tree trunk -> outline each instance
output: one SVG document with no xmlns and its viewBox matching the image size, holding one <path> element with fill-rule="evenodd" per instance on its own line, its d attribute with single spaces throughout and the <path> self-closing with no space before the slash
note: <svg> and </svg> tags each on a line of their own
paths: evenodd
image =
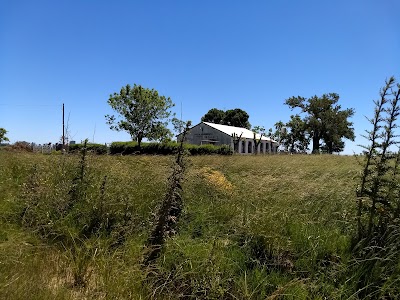
<svg viewBox="0 0 400 300">
<path fill-rule="evenodd" d="M 141 151 L 141 143 L 143 138 L 143 134 L 140 132 L 137 137 L 137 140 L 139 151 Z"/>
<path fill-rule="evenodd" d="M 333 152 L 333 143 L 334 142 L 330 141 L 326 143 L 327 145 L 329 155 L 330 154 L 334 153 Z"/>
<path fill-rule="evenodd" d="M 314 154 L 318 154 L 320 149 L 320 141 L 319 134 L 316 132 L 314 132 L 313 139 L 313 148 L 312 153 Z"/>
<path fill-rule="evenodd" d="M 292 153 L 294 152 L 294 142 L 292 142 L 290 146 L 290 148 L 289 152 Z"/>
<path fill-rule="evenodd" d="M 238 141 L 234 141 L 234 153 L 239 153 L 239 144 L 240 140 L 236 140 Z"/>
</svg>

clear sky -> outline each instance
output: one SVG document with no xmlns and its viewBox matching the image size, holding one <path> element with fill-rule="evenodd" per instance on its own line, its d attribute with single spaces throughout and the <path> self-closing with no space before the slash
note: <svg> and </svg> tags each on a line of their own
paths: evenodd
<svg viewBox="0 0 400 300">
<path fill-rule="evenodd" d="M 372 116 L 373 104 L 385 79 L 393 74 L 400 81 L 400 0 L 282 0 L 244 1 L 228 0 L 136 1 L 64 0 L 34 1 L 0 0 L 0 127 L 6 128 L 11 142 L 23 140 L 36 143 L 58 142 L 62 133 L 62 103 L 65 103 L 66 120 L 69 116 L 69 129 L 74 140 L 79 141 L 85 139 L 100 143 L 129 140 L 129 134 L 110 131 L 103 116 L 112 112 L 107 103 L 109 95 L 128 83 L 156 89 L 159 93 L 170 97 L 176 105 L 175 110 L 179 118 L 182 105 L 183 119 L 196 124 L 210 108 L 228 109 L 241 108 L 249 113 L 251 125 L 262 125 L 267 129 L 280 120 L 287 122 L 293 112 L 283 104 L 286 98 L 299 95 L 306 97 L 332 92 L 339 93 L 342 108 L 354 107 L 356 114 L 352 119 L 357 137 L 355 142 L 346 142 L 345 153 L 361 152 L 356 145 L 365 141 L 359 135 L 369 127 L 364 116 Z"/>
</svg>

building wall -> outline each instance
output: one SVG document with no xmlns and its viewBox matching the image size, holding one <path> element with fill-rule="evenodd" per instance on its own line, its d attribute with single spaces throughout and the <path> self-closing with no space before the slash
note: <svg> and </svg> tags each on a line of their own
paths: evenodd
<svg viewBox="0 0 400 300">
<path fill-rule="evenodd" d="M 277 149 L 277 145 L 272 143 L 269 141 L 261 141 L 258 146 L 259 147 L 256 147 L 253 139 L 249 139 L 248 138 L 244 139 L 241 139 L 241 140 L 238 145 L 238 153 L 242 154 L 246 154 L 255 153 L 261 154 L 276 153 Z"/>
<path fill-rule="evenodd" d="M 190 130 L 186 137 L 186 141 L 191 144 L 199 145 L 206 144 L 223 145 L 223 144 L 232 146 L 232 138 L 228 135 L 220 131 L 205 124 L 199 124 L 190 129 Z M 179 135 L 178 138 L 179 140 Z"/>
</svg>

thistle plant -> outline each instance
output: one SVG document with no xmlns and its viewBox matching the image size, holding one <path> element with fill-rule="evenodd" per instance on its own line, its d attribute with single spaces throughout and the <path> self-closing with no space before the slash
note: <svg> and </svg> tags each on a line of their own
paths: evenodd
<svg viewBox="0 0 400 300">
<path fill-rule="evenodd" d="M 68 206 L 72 206 L 81 199 L 82 199 L 84 195 L 83 194 L 85 191 L 85 185 L 84 183 L 85 179 L 85 175 L 87 164 L 86 160 L 87 158 L 87 144 L 88 140 L 87 139 L 84 141 L 84 145 L 81 151 L 81 157 L 79 163 L 79 169 L 76 175 L 73 179 L 72 182 L 72 187 L 70 191 L 69 192 L 70 198 L 70 202 Z"/>
<path fill-rule="evenodd" d="M 156 223 L 147 242 L 147 246 L 149 250 L 147 257 L 145 259 L 145 264 L 147 265 L 154 261 L 159 256 L 166 238 L 176 233 L 176 226 L 183 208 L 183 203 L 181 194 L 182 190 L 182 183 L 184 176 L 185 169 L 184 152 L 184 141 L 192 122 L 188 121 L 182 136 L 171 175 L 169 178 L 167 192 L 161 205 L 156 215 Z"/>
<path fill-rule="evenodd" d="M 397 284 L 400 279 L 396 271 L 396 266 L 400 258 L 400 224 L 399 220 L 400 204 L 400 149 L 395 153 L 393 148 L 399 145 L 396 132 L 398 119 L 400 112 L 400 84 L 396 83 L 395 77 L 391 77 L 386 81 L 385 86 L 380 90 L 380 99 L 374 102 L 375 106 L 374 117 L 369 120 L 373 128 L 364 136 L 369 142 L 369 146 L 362 146 L 365 150 L 360 184 L 357 190 L 358 203 L 357 214 L 357 226 L 358 232 L 353 251 L 355 268 L 351 270 L 353 282 L 357 282 L 356 287 L 356 294 L 363 299 L 388 299 L 392 295 L 400 292 Z"/>
<path fill-rule="evenodd" d="M 377 230 L 384 231 L 388 224 L 396 219 L 396 212 L 400 204 L 398 197 L 400 194 L 400 186 L 397 185 L 398 179 L 400 156 L 400 151 L 393 155 L 392 147 L 399 144 L 395 131 L 398 127 L 397 122 L 400 111 L 399 103 L 400 93 L 400 85 L 396 83 L 394 77 L 391 77 L 382 89 L 380 93 L 380 99 L 375 102 L 375 110 L 374 117 L 368 120 L 373 125 L 373 129 L 363 136 L 368 139 L 370 143 L 368 146 L 362 146 L 365 150 L 365 159 L 362 163 L 363 167 L 361 178 L 361 182 L 357 190 L 358 204 L 357 216 L 358 234 L 358 241 L 366 237 L 370 238 Z"/>
</svg>

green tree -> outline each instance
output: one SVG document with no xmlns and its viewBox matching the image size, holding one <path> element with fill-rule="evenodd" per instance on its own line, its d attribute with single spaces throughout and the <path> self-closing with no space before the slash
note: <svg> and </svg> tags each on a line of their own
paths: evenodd
<svg viewBox="0 0 400 300">
<path fill-rule="evenodd" d="M 248 129 L 252 128 L 248 120 L 250 118 L 249 117 L 248 113 L 241 109 L 237 108 L 236 109 L 228 110 L 225 112 L 224 123 L 225 124 L 230 126 L 241 127 Z"/>
<path fill-rule="evenodd" d="M 204 122 L 209 122 L 226 125 L 238 127 L 242 127 L 248 129 L 252 128 L 249 122 L 249 117 L 248 113 L 243 110 L 238 108 L 225 111 L 214 108 L 211 108 L 200 120 Z"/>
<path fill-rule="evenodd" d="M 352 123 L 347 120 L 355 113 L 353 109 L 340 110 L 340 106 L 336 106 L 335 108 L 326 112 L 325 117 L 325 121 L 323 125 L 323 129 L 322 136 L 324 143 L 321 148 L 328 153 L 339 152 L 343 151 L 345 143 L 341 138 L 345 138 L 354 141 L 355 136 L 354 131 L 352 127 Z"/>
<path fill-rule="evenodd" d="M 201 119 L 202 122 L 209 122 L 217 124 L 224 124 L 225 111 L 217 109 L 218 108 L 213 108 L 209 110 Z"/>
<path fill-rule="evenodd" d="M 0 128 L 0 143 L 2 143 L 4 141 L 9 141 L 9 140 L 6 136 L 6 135 L 8 131 L 3 128 Z"/>
<path fill-rule="evenodd" d="M 341 106 L 337 104 L 339 100 L 339 95 L 335 93 L 330 93 L 328 94 L 324 94 L 320 97 L 314 96 L 308 99 L 300 96 L 288 98 L 285 102 L 291 109 L 300 108 L 305 115 L 303 120 L 306 125 L 308 133 L 313 142 L 312 153 L 319 153 L 321 148 L 326 150 L 329 154 L 335 151 L 342 151 L 344 147 L 343 137 L 354 141 L 354 130 L 351 123 L 347 120 L 354 115 L 354 109 L 350 108 L 350 109 L 341 110 Z"/>
<path fill-rule="evenodd" d="M 286 123 L 278 122 L 277 124 L 280 128 L 280 144 L 284 146 L 286 150 L 292 153 L 303 153 L 307 151 L 310 143 L 309 133 L 308 135 L 307 130 L 307 124 L 301 118 L 299 115 L 292 115 L 290 121 Z"/>
<path fill-rule="evenodd" d="M 111 94 L 108 100 L 108 104 L 119 114 L 118 119 L 113 115 L 106 115 L 107 124 L 110 125 L 110 129 L 120 131 L 126 131 L 130 134 L 132 139 L 138 141 L 139 149 L 143 138 L 150 140 L 162 140 L 171 136 L 171 132 L 167 127 L 168 123 L 168 119 L 171 115 L 171 109 L 174 105 L 169 97 L 159 95 L 157 91 L 153 89 L 144 88 L 135 84 L 132 88 L 129 84 L 121 88 L 119 93 Z"/>
</svg>

